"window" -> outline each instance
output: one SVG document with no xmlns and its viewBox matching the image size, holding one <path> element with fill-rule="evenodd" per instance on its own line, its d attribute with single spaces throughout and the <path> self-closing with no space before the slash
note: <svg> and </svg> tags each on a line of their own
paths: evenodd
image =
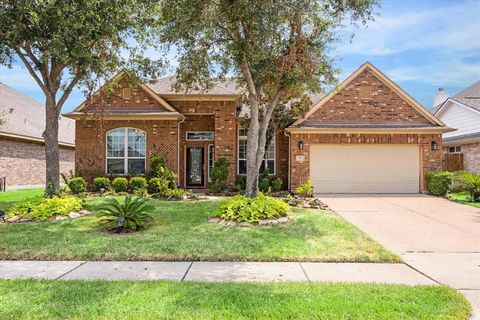
<svg viewBox="0 0 480 320">
<path fill-rule="evenodd" d="M 191 141 L 213 141 L 214 137 L 214 136 L 213 132 L 187 132 L 186 135 L 186 140 Z"/>
<path fill-rule="evenodd" d="M 452 146 L 454 147 L 449 147 L 448 152 L 451 153 L 461 153 L 461 146 Z"/>
<path fill-rule="evenodd" d="M 110 174 L 145 174 L 146 150 L 146 133 L 142 130 L 131 128 L 119 128 L 109 131 L 107 134 L 107 155 L 106 172 Z"/>
<path fill-rule="evenodd" d="M 240 126 L 238 134 L 238 162 L 237 166 L 239 175 L 245 175 L 247 170 L 246 168 L 247 144 L 247 130 Z M 264 159 L 262 163 L 260 168 L 260 172 L 262 172 L 267 169 L 270 175 L 275 175 L 275 138 L 271 138 L 273 139 L 267 144 Z"/>
<path fill-rule="evenodd" d="M 211 182 L 211 172 L 214 165 L 214 155 L 215 149 L 213 144 L 209 144 L 208 147 L 208 181 Z"/>
</svg>

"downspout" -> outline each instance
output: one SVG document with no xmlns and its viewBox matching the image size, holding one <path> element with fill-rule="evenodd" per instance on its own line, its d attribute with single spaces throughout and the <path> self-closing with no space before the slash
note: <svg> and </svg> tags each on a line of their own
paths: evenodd
<svg viewBox="0 0 480 320">
<path fill-rule="evenodd" d="M 182 115 L 182 119 L 177 124 L 177 185 L 180 186 L 180 178 L 181 180 L 180 173 L 180 156 L 181 152 L 180 137 L 180 126 L 185 120 L 185 116 Z"/>
<path fill-rule="evenodd" d="M 287 185 L 287 189 L 290 191 L 291 170 L 291 138 L 287 131 L 285 130 L 284 129 L 284 134 L 288 139 L 288 166 Z"/>
</svg>

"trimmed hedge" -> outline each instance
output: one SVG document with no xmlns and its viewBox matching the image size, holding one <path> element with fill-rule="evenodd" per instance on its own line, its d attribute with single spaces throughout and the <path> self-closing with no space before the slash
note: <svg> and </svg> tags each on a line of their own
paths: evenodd
<svg viewBox="0 0 480 320">
<path fill-rule="evenodd" d="M 269 196 L 265 196 L 260 192 L 255 198 L 249 198 L 242 195 L 238 195 L 222 201 L 218 209 L 214 211 L 214 215 L 226 220 L 231 220 L 239 222 L 259 223 L 259 220 L 277 218 L 288 215 L 289 205 L 282 201 Z"/>
<path fill-rule="evenodd" d="M 95 191 L 99 191 L 103 188 L 106 191 L 113 189 L 109 178 L 107 177 L 96 177 L 98 178 L 94 178 L 93 182 L 94 180 Z"/>
<path fill-rule="evenodd" d="M 126 192 L 128 189 L 128 181 L 126 178 L 122 177 L 118 177 L 113 180 L 112 185 L 115 192 Z"/>
<path fill-rule="evenodd" d="M 70 179 L 68 182 L 68 186 L 70 190 L 73 194 L 77 194 L 82 193 L 87 191 L 87 184 L 83 177 L 78 177 L 76 178 Z"/>
<path fill-rule="evenodd" d="M 144 190 L 148 189 L 147 188 L 147 180 L 143 177 L 132 177 L 129 182 L 130 188 L 132 192 Z"/>
<path fill-rule="evenodd" d="M 450 172 L 443 171 L 441 172 L 428 172 L 426 175 L 426 183 L 428 191 L 434 195 L 439 196 L 445 196 L 449 190 L 452 183 L 453 174 Z"/>
</svg>

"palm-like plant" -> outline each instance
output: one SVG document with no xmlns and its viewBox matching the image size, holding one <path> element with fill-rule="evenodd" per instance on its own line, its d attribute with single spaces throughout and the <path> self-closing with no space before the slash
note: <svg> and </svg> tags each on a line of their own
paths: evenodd
<svg viewBox="0 0 480 320">
<path fill-rule="evenodd" d="M 462 184 L 462 187 L 470 193 L 471 201 L 480 201 L 480 176 L 479 174 L 463 171 L 455 174 L 454 179 Z"/>
<path fill-rule="evenodd" d="M 147 198 L 127 196 L 123 202 L 120 201 L 116 198 L 112 198 L 107 200 L 100 210 L 101 220 L 101 224 L 106 228 L 117 233 L 132 231 L 137 231 L 144 228 L 154 220 L 151 214 L 155 207 L 149 204 Z"/>
</svg>

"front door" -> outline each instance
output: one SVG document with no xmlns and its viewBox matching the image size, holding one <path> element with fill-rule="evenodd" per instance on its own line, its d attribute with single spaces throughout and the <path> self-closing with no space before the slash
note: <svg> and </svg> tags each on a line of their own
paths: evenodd
<svg viewBox="0 0 480 320">
<path fill-rule="evenodd" d="M 187 147 L 187 173 L 186 171 L 187 178 L 187 187 L 204 187 L 204 147 Z"/>
</svg>

